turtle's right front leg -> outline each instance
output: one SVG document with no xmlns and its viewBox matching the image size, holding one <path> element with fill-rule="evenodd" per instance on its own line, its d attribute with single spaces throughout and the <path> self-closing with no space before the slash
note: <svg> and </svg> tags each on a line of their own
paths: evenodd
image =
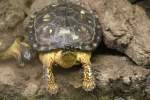
<svg viewBox="0 0 150 100">
<path fill-rule="evenodd" d="M 44 69 L 45 71 L 46 69 L 46 73 L 44 73 L 46 76 L 46 80 L 47 78 L 46 82 L 48 82 L 48 88 L 47 88 L 49 92 L 49 93 L 54 94 L 56 94 L 58 91 L 58 86 L 55 81 L 54 75 L 52 71 L 53 66 L 54 62 L 54 59 L 55 53 L 45 53 L 47 54 L 43 53 L 45 54 L 40 54 L 39 57 L 40 61 L 43 63 Z"/>
<path fill-rule="evenodd" d="M 83 89 L 86 91 L 92 91 L 95 87 L 95 80 L 92 70 L 90 58 L 91 58 L 91 53 L 87 52 L 78 52 L 78 61 L 81 62 L 83 69 Z"/>
</svg>

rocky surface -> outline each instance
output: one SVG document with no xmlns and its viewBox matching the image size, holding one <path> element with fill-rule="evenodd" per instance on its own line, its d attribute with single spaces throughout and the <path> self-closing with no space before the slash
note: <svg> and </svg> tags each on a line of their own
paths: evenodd
<svg viewBox="0 0 150 100">
<path fill-rule="evenodd" d="M 144 6 L 144 4 L 143 7 L 141 6 L 137 4 L 132 5 L 128 0 L 83 0 L 81 1 L 86 2 L 87 6 L 89 6 L 97 12 L 99 16 L 99 19 L 102 24 L 104 35 L 104 39 L 105 45 L 109 48 L 115 49 L 119 51 L 124 53 L 133 60 L 136 64 L 141 65 L 149 65 L 150 63 L 150 45 L 149 47 L 150 39 L 150 27 L 149 29 L 150 24 L 150 20 L 144 8 L 142 8 L 149 5 L 148 4 L 148 3 Z M 149 0 L 145 0 L 141 3 L 146 2 L 149 2 L 147 1 Z"/>
<path fill-rule="evenodd" d="M 124 100 L 132 100 L 126 98 L 133 98 L 133 100 L 148 100 L 150 97 L 149 98 L 150 88 L 150 70 L 145 69 L 141 66 L 137 66 L 126 57 L 123 55 L 119 55 L 115 53 L 107 53 L 110 51 L 104 51 L 100 53 L 98 53 L 94 56 L 92 60 L 93 62 L 93 67 L 95 74 L 97 86 L 95 90 L 91 92 L 86 92 L 81 88 L 82 84 L 82 71 L 81 67 L 75 67 L 71 69 L 67 70 L 62 69 L 58 67 L 54 68 L 54 72 L 56 77 L 56 80 L 59 85 L 60 89 L 58 94 L 53 96 L 48 95 L 42 87 L 43 87 L 42 73 L 42 66 L 36 61 L 31 65 L 27 65 L 23 68 L 21 68 L 17 67 L 16 63 L 12 60 L 1 63 L 0 64 L 1 68 L 0 69 L 0 96 L 3 97 L 8 97 L 14 98 L 19 97 L 17 98 L 24 97 L 29 98 L 29 100 L 33 98 L 37 100 L 64 100 L 73 98 L 73 100 L 113 100 L 116 98 L 121 98 Z"/>
<path fill-rule="evenodd" d="M 93 69 L 95 74 L 97 87 L 94 91 L 90 92 L 86 92 L 81 88 L 82 84 L 82 68 L 79 66 L 66 70 L 62 69 L 58 67 L 54 68 L 54 72 L 56 77 L 56 80 L 60 88 L 59 93 L 56 95 L 50 96 L 43 88 L 43 70 L 41 65 L 38 59 L 22 68 L 18 67 L 17 63 L 13 59 L 5 61 L 0 61 L 0 100 L 52 100 L 150 100 L 150 71 L 149 66 L 147 66 L 147 70 L 143 65 L 149 65 L 150 63 L 150 56 L 149 52 L 150 48 L 148 43 L 150 42 L 149 25 L 149 12 L 148 3 L 143 2 L 133 5 L 127 0 L 69 0 L 75 3 L 79 4 L 85 7 L 90 10 L 92 9 L 96 11 L 98 15 L 100 21 L 102 25 L 104 41 L 105 46 L 100 46 L 94 54 L 92 61 L 93 63 Z M 0 8 L 2 9 L 0 12 L 0 51 L 5 50 L 12 42 L 17 35 L 21 35 L 26 32 L 24 32 L 23 24 L 25 24 L 27 19 L 27 15 L 29 15 L 33 12 L 37 11 L 49 4 L 57 3 L 61 1 L 60 0 L 0 0 Z M 32 4 L 33 1 L 35 2 Z M 122 52 L 123 54 L 119 53 Z"/>
<path fill-rule="evenodd" d="M 0 52 L 6 50 L 12 43 L 14 41 L 15 37 L 19 35 L 23 35 L 25 33 L 23 29 L 23 22 L 26 16 L 30 13 L 29 8 L 29 7 L 31 3 L 29 3 L 33 0 L 0 0 L 0 10 L 1 8 L 0 15 Z"/>
</svg>

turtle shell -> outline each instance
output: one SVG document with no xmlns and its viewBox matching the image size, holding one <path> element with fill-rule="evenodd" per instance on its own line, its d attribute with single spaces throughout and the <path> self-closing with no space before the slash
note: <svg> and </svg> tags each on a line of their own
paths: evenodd
<svg viewBox="0 0 150 100">
<path fill-rule="evenodd" d="M 30 22 L 27 28 L 27 30 L 29 34 L 29 39 L 32 46 L 35 50 L 40 51 L 49 51 L 55 49 L 66 49 L 68 48 L 73 50 L 75 49 L 91 51 L 95 49 L 97 47 L 101 40 L 101 35 L 102 33 L 100 28 L 100 24 L 98 22 L 97 16 L 94 14 L 89 12 L 89 11 L 78 5 L 67 3 L 68 4 L 50 5 L 41 10 L 35 14 L 31 16 L 31 20 L 28 22 Z"/>
</svg>

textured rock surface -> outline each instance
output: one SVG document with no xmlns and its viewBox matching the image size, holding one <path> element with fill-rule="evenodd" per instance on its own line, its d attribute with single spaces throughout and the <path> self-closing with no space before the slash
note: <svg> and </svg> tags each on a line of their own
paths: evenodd
<svg viewBox="0 0 150 100">
<path fill-rule="evenodd" d="M 23 5 L 23 1 L 21 2 L 18 0 L 1 0 L 0 3 L 1 4 L 0 7 L 1 10 L 0 15 L 1 15 L 0 18 L 0 28 L 1 28 L 0 30 L 3 31 L 5 29 L 17 27 L 16 26 L 21 20 L 23 20 L 25 15 L 24 14 L 24 7 L 20 6 Z"/>
<path fill-rule="evenodd" d="M 149 65 L 150 63 L 150 44 L 149 46 L 150 40 L 150 27 L 149 29 L 150 24 L 150 20 L 145 10 L 143 9 L 144 5 L 142 7 L 138 5 L 133 5 L 127 0 L 83 0 L 85 2 L 92 8 L 96 10 L 99 16 L 99 19 L 103 26 L 104 35 L 104 39 L 105 45 L 109 48 L 115 49 L 124 53 L 133 60 L 136 64 L 141 65 Z M 146 2 L 146 1 L 147 0 L 143 1 Z M 146 6 L 149 4 L 145 5 Z"/>
<path fill-rule="evenodd" d="M 150 69 L 147 69 L 142 66 L 138 66 L 130 60 L 132 59 L 135 62 L 140 65 L 146 65 L 150 63 L 149 56 L 149 42 L 150 38 L 149 33 L 149 13 L 148 8 L 143 2 L 136 5 L 132 5 L 126 0 L 71 0 L 71 1 L 84 6 L 88 9 L 94 9 L 98 13 L 100 22 L 101 22 L 104 33 L 104 42 L 106 46 L 110 48 L 115 49 L 122 52 L 131 58 L 131 59 L 120 53 L 113 50 L 109 50 L 106 48 L 98 48 L 94 55 L 92 60 L 96 81 L 97 86 L 95 90 L 91 92 L 86 92 L 81 88 L 82 84 L 82 71 L 81 67 L 76 67 L 66 70 L 59 68 L 54 68 L 54 72 L 56 77 L 56 80 L 60 88 L 59 93 L 53 96 L 48 95 L 46 91 L 43 88 L 43 71 L 42 66 L 37 59 L 32 64 L 28 64 L 23 68 L 19 68 L 14 60 L 0 61 L 0 100 L 36 100 L 150 100 Z M 23 21 L 26 17 L 27 14 L 30 14 L 29 8 L 33 0 L 0 0 L 0 8 L 3 9 L 0 13 L 0 15 L 4 15 L 4 13 L 8 13 L 7 17 L 0 16 L 0 23 L 4 22 L 6 27 L 0 25 L 0 40 L 4 40 L 13 36 L 24 33 L 23 27 Z M 55 0 L 35 0 L 31 8 L 31 12 L 37 11 L 47 5 L 53 3 L 59 2 Z M 9 16 L 19 16 L 17 17 L 10 17 L 9 21 L 10 25 L 4 20 Z M 13 7 L 11 9 L 13 13 L 9 13 L 9 7 Z M 4 50 L 5 49 L 1 45 L 0 50 Z M 17 10 L 12 10 L 12 9 L 17 7 Z M 7 42 L 5 42 L 4 46 L 7 46 Z M 1 37 L 1 36 L 5 36 L 5 39 Z M 10 3 L 13 6 L 9 6 Z M 18 11 L 18 7 L 20 11 Z M 6 6 L 3 5 L 6 4 Z"/>
<path fill-rule="evenodd" d="M 104 51 L 106 52 L 97 53 L 93 58 L 93 65 L 96 78 L 97 88 L 92 92 L 87 92 L 83 91 L 81 87 L 82 83 L 82 70 L 80 67 L 76 67 L 68 70 L 66 70 L 59 68 L 54 68 L 54 72 L 56 77 L 56 80 L 60 87 L 60 90 L 58 94 L 53 96 L 48 96 L 44 89 L 42 88 L 43 84 L 42 77 L 42 69 L 41 65 L 36 62 L 32 65 L 28 65 L 24 68 L 18 68 L 14 62 L 14 61 L 1 62 L 0 65 L 1 66 L 0 71 L 0 94 L 1 92 L 0 97 L 8 97 L 6 96 L 13 98 L 20 97 L 24 96 L 31 99 L 31 97 L 37 100 L 64 100 L 74 98 L 71 100 L 114 100 L 114 98 L 135 98 L 132 100 L 145 100 L 149 98 L 150 85 L 150 70 L 145 69 L 141 66 L 137 66 L 132 63 L 128 58 L 122 55 L 115 54 L 111 53 L 107 53 L 110 51 Z M 127 99 L 130 100 L 132 99 Z"/>
<path fill-rule="evenodd" d="M 25 15 L 26 17 L 28 13 L 29 15 L 29 8 L 32 0 L 0 0 L 0 10 L 1 8 L 0 13 L 0 51 L 3 51 L 11 45 L 16 36 L 21 35 L 24 33 L 23 27 L 23 23 L 22 22 L 24 21 Z"/>
</svg>

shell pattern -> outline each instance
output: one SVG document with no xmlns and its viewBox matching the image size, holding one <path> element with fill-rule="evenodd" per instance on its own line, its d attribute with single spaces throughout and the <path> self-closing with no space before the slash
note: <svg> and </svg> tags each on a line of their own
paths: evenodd
<svg viewBox="0 0 150 100">
<path fill-rule="evenodd" d="M 29 39 L 30 43 L 35 50 L 40 51 L 48 51 L 56 49 L 63 49 L 82 50 L 91 51 L 95 49 L 97 47 L 101 40 L 101 36 L 102 34 L 99 22 L 98 21 L 97 16 L 94 14 L 89 12 L 89 11 L 78 5 L 72 4 L 70 3 L 68 4 L 50 5 L 41 10 L 35 14 L 31 16 L 31 20 L 28 22 L 30 22 L 27 28 L 27 30 L 29 34 Z"/>
</svg>

